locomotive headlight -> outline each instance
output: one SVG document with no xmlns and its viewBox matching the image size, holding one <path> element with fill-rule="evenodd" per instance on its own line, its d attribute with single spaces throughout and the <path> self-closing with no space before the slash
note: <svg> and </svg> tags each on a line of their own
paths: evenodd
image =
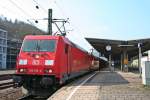
<svg viewBox="0 0 150 100">
<path fill-rule="evenodd" d="M 19 72 L 23 73 L 21 72 L 27 72 L 27 69 L 25 68 L 20 68 L 19 71 Z"/>
<path fill-rule="evenodd" d="M 45 60 L 45 65 L 53 65 L 54 64 L 54 60 Z"/>
<path fill-rule="evenodd" d="M 27 59 L 20 59 L 19 61 L 19 65 L 27 65 Z"/>
<path fill-rule="evenodd" d="M 53 70 L 49 69 L 49 73 L 52 73 L 52 71 Z"/>
<path fill-rule="evenodd" d="M 24 69 L 20 69 L 20 72 L 24 72 Z"/>
<path fill-rule="evenodd" d="M 51 69 L 45 69 L 44 71 L 46 74 L 51 73 L 54 71 Z"/>
</svg>

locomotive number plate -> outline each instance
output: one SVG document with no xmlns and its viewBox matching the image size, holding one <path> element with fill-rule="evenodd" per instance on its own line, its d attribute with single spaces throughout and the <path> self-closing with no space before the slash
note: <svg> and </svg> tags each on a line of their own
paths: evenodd
<svg viewBox="0 0 150 100">
<path fill-rule="evenodd" d="M 32 65 L 39 65 L 40 61 L 39 63 L 39 60 L 33 60 Z"/>
</svg>

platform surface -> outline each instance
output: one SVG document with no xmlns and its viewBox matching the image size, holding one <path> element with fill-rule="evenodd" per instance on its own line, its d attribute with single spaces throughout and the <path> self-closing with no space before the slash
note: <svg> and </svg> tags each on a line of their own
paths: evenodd
<svg viewBox="0 0 150 100">
<path fill-rule="evenodd" d="M 0 75 L 10 74 L 14 74 L 15 72 L 15 70 L 0 70 Z"/>
<path fill-rule="evenodd" d="M 128 72 L 129 73 L 117 71 L 115 72 L 103 71 L 99 71 L 101 72 L 94 72 L 96 73 L 93 77 L 90 76 L 95 73 L 92 73 L 81 78 L 77 80 L 76 81 L 64 86 L 61 88 L 50 97 L 49 98 L 48 100 L 150 100 L 150 88 L 146 88 L 142 85 L 141 80 L 141 78 L 139 78 L 139 75 L 134 73 Z"/>
</svg>

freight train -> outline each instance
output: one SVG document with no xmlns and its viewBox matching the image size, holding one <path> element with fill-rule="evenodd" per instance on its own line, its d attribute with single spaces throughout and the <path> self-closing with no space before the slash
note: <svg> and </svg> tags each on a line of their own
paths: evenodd
<svg viewBox="0 0 150 100">
<path fill-rule="evenodd" d="M 63 84 L 69 80 L 92 70 L 98 67 L 98 63 L 95 63 L 95 61 L 96 57 L 93 56 L 80 47 L 70 41 L 70 40 L 63 36 L 59 36 L 41 35 L 27 35 L 25 37 L 17 59 L 16 68 L 16 73 L 14 77 L 14 82 L 16 86 L 22 87 L 23 92 L 26 94 L 28 93 L 36 95 L 42 95 L 47 93 L 51 91 L 51 88 L 53 88 L 62 84 Z"/>
</svg>

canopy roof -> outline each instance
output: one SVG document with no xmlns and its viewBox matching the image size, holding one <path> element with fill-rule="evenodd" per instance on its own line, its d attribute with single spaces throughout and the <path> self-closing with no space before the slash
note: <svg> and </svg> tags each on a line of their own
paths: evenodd
<svg viewBox="0 0 150 100">
<path fill-rule="evenodd" d="M 113 58 L 120 58 L 121 53 L 123 53 L 123 51 L 126 51 L 128 55 L 129 58 L 136 56 L 137 56 L 139 51 L 138 50 L 138 43 L 142 44 L 141 49 L 142 47 L 142 52 L 144 52 L 150 49 L 150 38 L 144 39 L 132 40 L 126 41 L 122 40 L 118 40 L 102 39 L 90 38 L 86 38 L 87 41 L 98 51 L 105 55 L 109 54 L 108 53 L 107 49 L 106 51 L 106 46 L 110 45 L 111 47 L 111 54 Z"/>
</svg>

